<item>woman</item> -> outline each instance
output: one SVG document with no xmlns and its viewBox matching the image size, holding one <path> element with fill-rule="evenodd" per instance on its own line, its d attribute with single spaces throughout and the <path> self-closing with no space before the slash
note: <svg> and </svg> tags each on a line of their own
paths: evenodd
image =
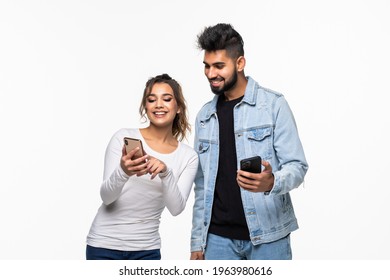
<svg viewBox="0 0 390 280">
<path fill-rule="evenodd" d="M 161 260 L 160 247 L 159 223 L 162 212 L 166 206 L 172 215 L 178 215 L 184 210 L 187 199 L 191 190 L 198 165 L 198 158 L 196 152 L 189 146 L 181 142 L 185 137 L 190 128 L 188 123 L 186 106 L 181 87 L 178 83 L 167 74 L 163 74 L 152 78 L 147 81 L 139 111 L 142 117 L 148 116 L 149 124 L 146 128 L 138 129 L 123 128 L 116 132 L 109 143 L 105 155 L 104 176 L 100 191 L 101 197 L 103 202 L 99 209 L 90 229 L 87 239 L 86 259 L 90 260 L 103 259 L 130 260 L 140 259 L 145 260 Z M 124 137 L 139 138 L 143 144 L 144 156 L 137 158 L 133 156 L 139 151 L 135 148 L 127 153 L 124 144 Z"/>
</svg>

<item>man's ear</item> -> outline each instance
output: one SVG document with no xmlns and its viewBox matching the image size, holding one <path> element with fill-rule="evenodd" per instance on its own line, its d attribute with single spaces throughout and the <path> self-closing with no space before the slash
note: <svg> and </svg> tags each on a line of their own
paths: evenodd
<svg viewBox="0 0 390 280">
<path fill-rule="evenodd" d="M 237 70 L 238 72 L 242 72 L 244 69 L 246 64 L 246 60 L 244 56 L 241 56 L 237 59 L 236 64 Z"/>
</svg>

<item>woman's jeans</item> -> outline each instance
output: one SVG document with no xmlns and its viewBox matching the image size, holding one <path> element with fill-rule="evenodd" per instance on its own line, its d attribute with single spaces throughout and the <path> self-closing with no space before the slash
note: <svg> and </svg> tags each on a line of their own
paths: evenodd
<svg viewBox="0 0 390 280">
<path fill-rule="evenodd" d="M 161 258 L 160 249 L 151 250 L 135 251 L 124 251 L 101 248 L 98 248 L 87 245 L 86 252 L 86 259 L 89 260 L 160 260 Z"/>
</svg>

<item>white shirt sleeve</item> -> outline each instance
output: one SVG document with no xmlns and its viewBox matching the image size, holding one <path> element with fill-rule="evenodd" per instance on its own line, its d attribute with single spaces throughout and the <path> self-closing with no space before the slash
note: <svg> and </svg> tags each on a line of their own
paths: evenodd
<svg viewBox="0 0 390 280">
<path fill-rule="evenodd" d="M 194 180 L 195 176 L 198 166 L 198 155 L 194 152 L 192 156 L 188 160 L 185 167 L 181 170 L 184 170 L 179 174 L 179 178 L 175 178 L 174 172 L 172 172 L 172 169 L 168 167 L 167 171 L 158 175 L 162 179 L 164 201 L 166 206 L 172 215 L 175 216 L 181 213 L 185 209 L 186 203 L 193 185 Z"/>
<path fill-rule="evenodd" d="M 117 200 L 121 193 L 124 186 L 128 180 L 130 176 L 125 173 L 120 166 L 121 153 L 123 144 L 120 139 L 114 135 L 111 139 L 107 147 L 105 155 L 104 166 L 104 170 L 103 181 L 100 188 L 100 195 L 102 200 L 105 205 L 108 205 Z"/>
</svg>

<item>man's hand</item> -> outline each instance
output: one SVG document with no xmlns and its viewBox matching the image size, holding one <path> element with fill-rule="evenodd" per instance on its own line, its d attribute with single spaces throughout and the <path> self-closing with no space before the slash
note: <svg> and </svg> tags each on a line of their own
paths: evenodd
<svg viewBox="0 0 390 280">
<path fill-rule="evenodd" d="M 248 191 L 255 192 L 266 192 L 271 191 L 274 183 L 274 176 L 272 172 L 272 167 L 269 162 L 263 160 L 262 165 L 264 166 L 264 170 L 260 173 L 252 173 L 240 170 L 237 171 L 237 182 L 240 187 Z"/>
<path fill-rule="evenodd" d="M 190 260 L 204 260 L 204 256 L 202 251 L 194 251 L 196 252 L 191 252 Z"/>
</svg>

